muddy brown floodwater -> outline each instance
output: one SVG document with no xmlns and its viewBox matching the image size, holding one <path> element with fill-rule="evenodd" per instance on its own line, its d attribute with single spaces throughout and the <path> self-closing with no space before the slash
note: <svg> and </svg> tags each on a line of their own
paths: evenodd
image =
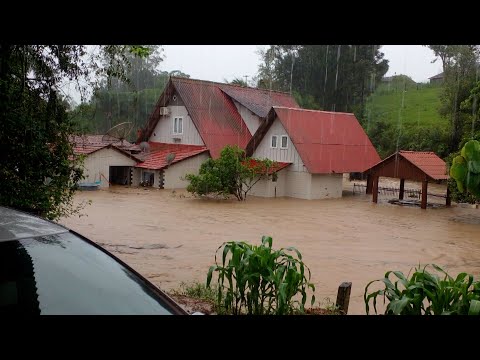
<svg viewBox="0 0 480 360">
<path fill-rule="evenodd" d="M 370 280 L 381 278 L 387 270 L 400 270 L 406 273 L 417 264 L 437 263 L 453 274 L 463 271 L 472 273 L 476 279 L 480 276 L 480 210 L 456 206 L 423 210 L 419 208 L 387 204 L 387 196 L 380 196 L 378 205 L 371 204 L 371 195 L 351 195 L 352 183 L 346 182 L 344 198 L 332 200 L 305 200 L 286 198 L 269 199 L 249 197 L 246 202 L 196 199 L 183 191 L 115 187 L 105 191 L 78 192 L 74 201 L 93 200 L 83 211 L 87 216 L 62 219 L 62 223 L 93 240 L 125 261 L 161 288 L 168 291 L 179 287 L 180 282 L 205 281 L 209 266 L 213 264 L 215 251 L 224 241 L 241 240 L 259 244 L 262 235 L 272 235 L 274 248 L 294 246 L 299 249 L 311 270 L 318 300 L 328 297 L 334 301 L 339 284 L 345 280 L 353 283 L 349 314 L 365 314 L 363 295 L 365 286 Z M 442 191 L 441 185 L 434 185 L 429 191 Z"/>
</svg>

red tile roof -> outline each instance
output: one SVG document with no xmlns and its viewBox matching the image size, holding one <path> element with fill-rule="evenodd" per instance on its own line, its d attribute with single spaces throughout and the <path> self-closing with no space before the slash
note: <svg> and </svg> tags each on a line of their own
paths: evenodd
<svg viewBox="0 0 480 360">
<path fill-rule="evenodd" d="M 431 178 L 437 180 L 448 179 L 449 177 L 446 173 L 446 163 L 433 152 L 427 152 L 405 151 L 402 150 L 398 153 L 421 170 Z"/>
<path fill-rule="evenodd" d="M 123 141 L 102 141 L 103 135 L 71 135 L 70 140 L 74 145 L 74 154 L 90 154 L 101 149 L 110 145 L 120 150 L 128 151 L 135 150 L 140 150 L 136 144 L 132 144 L 125 140 Z"/>
<path fill-rule="evenodd" d="M 204 146 L 177 144 L 170 144 L 153 142 L 149 142 L 150 147 L 149 152 L 143 155 L 143 162 L 138 163 L 135 167 L 157 170 L 167 167 L 167 163 L 166 156 L 171 153 L 176 154 L 171 164 L 173 164 L 188 158 L 202 153 L 209 150 Z"/>
<path fill-rule="evenodd" d="M 227 145 L 236 145 L 244 149 L 251 137 L 249 130 L 238 112 L 236 107 L 231 99 L 223 93 L 215 83 L 201 81 L 182 78 L 172 78 L 171 80 L 183 101 L 202 139 L 213 158 L 218 158 L 222 149 Z"/>
<path fill-rule="evenodd" d="M 337 173 L 362 172 L 379 162 L 380 158 L 371 142 L 356 118 L 354 114 L 319 111 L 278 107 L 274 107 L 269 114 L 265 123 L 261 125 L 257 133 L 247 147 L 247 155 L 251 155 L 273 122 L 278 118 L 282 124 L 299 154 L 307 169 L 311 173 Z"/>
<path fill-rule="evenodd" d="M 299 106 L 293 97 L 286 93 L 255 88 L 245 87 L 229 84 L 219 84 L 220 89 L 232 98 L 260 117 L 265 118 L 272 107 L 273 106 L 278 106 L 295 108 L 299 108 Z"/>
<path fill-rule="evenodd" d="M 236 145 L 244 149 L 252 136 L 245 123 L 241 117 L 232 99 L 234 99 L 258 115 L 266 116 L 272 105 L 278 105 L 294 107 L 299 106 L 290 95 L 277 92 L 213 82 L 179 77 L 171 77 L 164 91 L 158 101 L 155 109 L 151 115 L 145 129 L 139 136 L 137 140 L 138 143 L 150 137 L 160 118 L 159 107 L 168 105 L 168 98 L 173 94 L 174 90 L 179 94 L 203 141 L 213 158 L 218 158 L 222 149 L 227 145 Z"/>
<path fill-rule="evenodd" d="M 292 164 L 288 162 L 275 162 L 275 165 L 270 168 L 268 172 L 268 174 L 272 174 L 273 172 L 277 172 L 285 168 L 290 165 Z M 259 163 L 255 160 L 257 159 L 249 159 L 249 161 L 246 165 L 250 167 L 255 167 L 259 166 Z"/>
</svg>

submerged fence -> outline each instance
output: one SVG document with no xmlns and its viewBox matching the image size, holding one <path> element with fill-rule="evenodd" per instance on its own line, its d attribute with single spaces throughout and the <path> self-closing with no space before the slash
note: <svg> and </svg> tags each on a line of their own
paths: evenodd
<svg viewBox="0 0 480 360">
<path fill-rule="evenodd" d="M 398 196 L 400 192 L 400 189 L 395 187 L 382 187 L 378 186 L 378 193 L 383 195 L 387 195 Z M 404 197 L 409 198 L 413 198 L 420 199 L 422 191 L 419 189 L 410 189 L 404 188 Z M 366 194 L 366 184 L 360 184 L 354 183 L 353 188 L 353 194 Z M 435 194 L 426 192 L 428 196 L 440 197 L 441 198 L 446 198 L 446 194 L 440 195 L 442 194 Z"/>
</svg>

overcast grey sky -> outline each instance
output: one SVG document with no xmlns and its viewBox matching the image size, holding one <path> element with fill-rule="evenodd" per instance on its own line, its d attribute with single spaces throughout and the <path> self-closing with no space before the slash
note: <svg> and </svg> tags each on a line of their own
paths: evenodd
<svg viewBox="0 0 480 360">
<path fill-rule="evenodd" d="M 243 77 L 247 75 L 249 79 L 256 74 L 260 60 L 256 50 L 265 46 L 259 45 L 163 45 L 166 57 L 161 66 L 162 70 L 179 70 L 188 74 L 193 78 L 223 82 L 224 79 L 231 80 L 236 77 Z M 425 82 L 428 78 L 441 72 L 441 62 L 431 63 L 435 56 L 431 50 L 420 45 L 384 45 L 381 50 L 385 53 L 385 58 L 389 60 L 390 67 L 387 76 L 398 74 L 406 74 L 418 82 Z"/>
</svg>

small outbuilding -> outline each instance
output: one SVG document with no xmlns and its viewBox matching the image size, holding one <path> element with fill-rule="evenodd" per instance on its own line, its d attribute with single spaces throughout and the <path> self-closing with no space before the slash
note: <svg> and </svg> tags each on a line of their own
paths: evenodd
<svg viewBox="0 0 480 360">
<path fill-rule="evenodd" d="M 433 152 L 398 151 L 370 168 L 364 173 L 367 173 L 367 182 L 366 193 L 369 194 L 373 193 L 373 202 L 377 203 L 378 199 L 378 187 L 379 177 L 400 178 L 400 184 L 399 199 L 403 201 L 404 193 L 404 186 L 405 180 L 409 180 L 422 182 L 421 201 L 421 208 L 426 210 L 427 204 L 427 190 L 429 181 L 448 180 L 446 163 Z M 449 190 L 447 186 L 446 205 L 450 206 L 451 202 Z"/>
<path fill-rule="evenodd" d="M 108 188 L 110 184 L 131 185 L 131 175 L 133 168 L 140 160 L 139 155 L 140 149 L 137 145 L 129 143 L 125 140 L 113 141 L 105 141 L 102 135 L 76 135 L 69 138 L 73 145 L 75 154 L 85 156 L 83 167 L 85 179 L 80 185 L 91 184 L 97 185 L 101 188 Z"/>
<path fill-rule="evenodd" d="M 444 73 L 442 72 L 438 74 L 429 78 L 430 84 L 439 84 L 443 83 L 444 79 Z"/>
</svg>

